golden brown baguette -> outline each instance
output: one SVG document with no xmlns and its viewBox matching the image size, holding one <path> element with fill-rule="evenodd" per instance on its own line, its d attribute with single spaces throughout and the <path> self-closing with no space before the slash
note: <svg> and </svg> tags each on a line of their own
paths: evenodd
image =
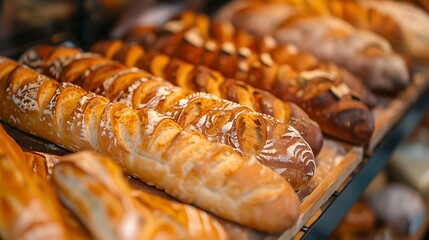
<svg viewBox="0 0 429 240">
<path fill-rule="evenodd" d="M 152 215 L 145 218 L 145 222 L 155 220 L 155 224 L 151 223 L 147 224 L 149 228 L 155 225 L 159 228 L 155 231 L 150 231 L 156 236 L 150 236 L 149 239 L 154 239 L 161 235 L 176 239 L 225 239 L 227 238 L 221 225 L 212 217 L 206 213 L 193 207 L 137 190 L 132 190 L 131 195 L 137 202 L 138 208 L 143 208 L 146 215 L 148 213 Z M 129 198 L 130 194 L 130 190 L 127 183 L 121 183 L 125 181 L 118 176 L 120 170 L 118 166 L 111 163 L 107 163 L 107 158 L 93 152 L 79 152 L 78 154 L 68 155 L 65 158 L 49 154 L 37 152 L 25 152 L 26 158 L 30 168 L 41 177 L 46 178 L 50 178 L 53 172 L 53 168 L 62 162 L 70 163 L 64 168 L 74 168 L 82 170 L 84 177 L 77 176 L 76 183 L 69 191 L 77 195 L 76 186 L 85 186 L 85 181 L 92 177 L 100 186 L 104 186 L 100 192 L 91 191 L 90 187 L 87 189 L 99 203 L 104 201 L 97 199 L 114 192 L 111 187 L 121 193 L 125 198 Z M 90 199 L 80 199 L 86 198 L 87 194 L 84 194 L 79 197 L 69 199 L 67 193 L 58 188 L 66 200 L 71 202 L 74 207 L 79 208 L 79 212 L 82 222 L 92 221 L 89 215 L 96 215 L 96 211 L 85 212 L 80 209 L 78 203 L 79 200 L 87 204 Z M 116 207 L 107 202 L 104 206 L 100 206 L 101 210 L 106 212 L 109 207 Z M 92 229 L 94 234 L 99 238 L 102 229 L 96 228 Z M 56 185 L 63 185 L 67 187 L 67 183 L 60 181 Z M 88 168 L 97 169 L 97 173 Z M 106 182 L 100 181 L 106 178 Z M 114 228 L 115 232 L 121 232 Z"/>
<path fill-rule="evenodd" d="M 134 110 L 124 104 L 118 103 L 110 103 L 108 99 L 86 91 L 70 83 L 60 83 L 23 66 L 11 60 L 1 57 L 0 62 L 0 118 L 18 129 L 39 136 L 73 151 L 89 149 L 94 149 L 109 156 L 120 164 L 127 173 L 140 179 L 148 184 L 153 185 L 184 202 L 193 204 L 224 218 L 262 231 L 279 232 L 289 227 L 297 220 L 299 212 L 299 202 L 291 186 L 272 170 L 259 164 L 254 158 L 246 159 L 241 157 L 228 146 L 218 143 L 211 143 L 201 134 L 191 128 L 183 129 L 170 118 L 162 116 L 151 110 L 145 109 Z"/>
<path fill-rule="evenodd" d="M 310 119 L 306 113 L 296 105 L 287 101 L 283 101 L 266 91 L 254 88 L 246 83 L 232 79 L 225 79 L 221 73 L 210 69 L 204 66 L 195 66 L 177 59 L 171 58 L 166 55 L 157 53 L 141 54 L 146 51 L 140 46 L 135 44 L 129 44 L 119 40 L 110 41 L 108 40 L 102 40 L 93 45 L 91 51 L 106 56 L 112 56 L 112 59 L 124 63 L 129 67 L 135 66 L 151 73 L 158 77 L 163 78 L 182 88 L 191 90 L 195 92 L 207 92 L 215 95 L 223 99 L 229 100 L 251 108 L 256 111 L 262 113 L 272 116 L 277 119 L 294 127 L 301 135 L 311 147 L 315 156 L 319 153 L 323 143 L 323 136 L 320 129 L 316 123 Z M 57 51 L 63 51 L 60 47 Z M 43 48 L 42 46 L 34 50 Z"/>
<path fill-rule="evenodd" d="M 54 194 L 50 190 L 48 185 L 32 174 L 25 164 L 25 157 L 19 146 L 7 134 L 0 124 L 0 201 L 1 205 L 0 224 L 0 238 L 5 239 L 71 239 L 68 234 L 70 234 L 60 214 L 60 205 Z"/>
<path fill-rule="evenodd" d="M 92 152 L 80 152 L 63 157 L 61 162 L 54 167 L 52 178 L 52 182 L 63 201 L 79 218 L 90 230 L 94 238 L 99 239 L 228 239 L 220 223 L 206 213 L 191 207 L 136 190 L 132 190 L 124 178 L 121 169 L 109 159 Z"/>
<path fill-rule="evenodd" d="M 283 100 L 294 102 L 308 113 L 310 117 L 318 123 L 324 133 L 355 144 L 364 144 L 370 139 L 374 126 L 374 121 L 371 113 L 364 103 L 355 97 L 353 91 L 336 76 L 328 72 L 315 69 L 300 72 L 295 70 L 288 64 L 277 64 L 267 52 L 259 54 L 248 48 L 237 48 L 233 42 L 218 43 L 211 40 L 206 40 L 199 33 L 197 28 L 185 29 L 178 32 L 165 33 L 165 29 L 161 28 L 153 32 L 156 40 L 155 44 L 143 44 L 148 48 L 152 47 L 158 50 L 176 57 L 188 62 L 194 63 L 198 61 L 202 64 L 219 71 L 228 77 L 243 81 L 257 88 L 268 91 Z M 207 48 L 206 45 L 214 45 L 214 47 Z M 168 52 L 163 47 L 168 46 Z"/>
<path fill-rule="evenodd" d="M 281 121 L 289 124 L 293 127 L 298 130 L 301 135 L 312 148 L 314 155 L 317 155 L 323 144 L 323 136 L 320 129 L 316 123 L 310 119 L 306 113 L 296 105 L 292 103 L 283 101 L 277 98 L 268 92 L 256 89 L 245 83 L 230 79 L 226 79 L 219 73 L 202 66 L 195 67 L 177 59 L 171 59 L 167 56 L 162 54 L 146 54 L 145 50 L 141 46 L 133 44 L 127 44 L 121 41 L 107 41 L 99 41 L 93 46 L 92 51 L 121 62 L 130 67 L 136 66 L 153 74 L 158 77 L 163 78 L 184 89 L 188 89 L 197 92 L 207 92 L 215 95 L 221 98 L 235 102 L 248 107 L 258 112 L 272 116 Z M 41 45 L 32 48 L 22 55 L 21 62 L 33 67 L 37 64 L 46 63 L 43 67 L 37 68 L 43 72 L 49 73 L 47 69 L 52 61 L 50 55 L 52 55 L 64 57 L 75 54 L 64 47 L 58 47 L 47 45 Z M 49 56 L 46 52 L 50 52 Z"/>
<path fill-rule="evenodd" d="M 297 7 L 282 3 L 247 3 L 247 5 L 239 9 L 232 14 L 219 14 L 231 18 L 223 20 L 232 22 L 237 28 L 246 30 L 257 35 L 272 34 L 281 43 L 288 43 L 293 44 L 302 50 L 313 54 L 321 60 L 335 63 L 345 68 L 351 72 L 361 77 L 364 82 L 373 90 L 391 92 L 396 92 L 406 87 L 409 82 L 409 74 L 405 62 L 399 55 L 392 51 L 390 44 L 384 39 L 368 31 L 356 29 L 349 24 L 339 19 L 327 16 L 319 16 L 304 11 L 300 11 Z M 263 28 L 263 21 L 274 21 L 276 24 L 271 28 Z M 277 9 L 275 14 L 266 14 L 273 8 Z"/>
<path fill-rule="evenodd" d="M 136 68 L 128 68 L 115 61 L 107 59 L 93 53 L 82 53 L 54 60 L 49 68 L 49 74 L 60 81 L 76 83 L 89 91 L 93 91 L 112 100 L 125 103 L 134 108 L 148 108 L 171 117 L 182 127 L 192 126 L 198 131 L 202 133 L 211 141 L 218 141 L 230 146 L 241 155 L 247 157 L 254 155 L 256 159 L 265 165 L 269 166 L 291 183 L 294 189 L 298 189 L 306 185 L 314 174 L 315 169 L 314 156 L 309 145 L 292 126 L 280 122 L 269 116 L 258 113 L 249 108 L 229 101 L 223 100 L 213 95 L 198 92 L 196 93 L 173 85 L 169 82 Z"/>
<path fill-rule="evenodd" d="M 46 183 L 43 187 L 44 191 L 47 192 L 53 196 L 57 196 L 53 188 L 51 183 L 45 181 L 50 179 L 52 172 L 54 166 L 60 162 L 61 157 L 54 155 L 38 152 L 24 152 L 25 157 L 27 165 L 40 180 L 41 181 Z M 71 239 L 90 239 L 91 234 L 88 231 L 78 220 L 74 214 L 64 207 L 62 206 L 59 210 L 63 220 L 68 230 L 69 236 L 67 236 Z"/>
</svg>

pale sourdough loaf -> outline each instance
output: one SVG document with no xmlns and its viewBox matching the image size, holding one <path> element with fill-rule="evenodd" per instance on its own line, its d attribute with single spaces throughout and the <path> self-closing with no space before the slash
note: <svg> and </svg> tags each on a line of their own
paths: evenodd
<svg viewBox="0 0 429 240">
<path fill-rule="evenodd" d="M 306 185 L 314 174 L 315 167 L 314 156 L 310 147 L 295 129 L 291 126 L 276 120 L 269 116 L 258 113 L 247 107 L 229 101 L 223 100 L 211 94 L 190 91 L 173 85 L 169 82 L 136 68 L 128 68 L 118 62 L 107 59 L 93 53 L 80 53 L 59 58 L 52 62 L 49 68 L 49 75 L 62 82 L 70 82 L 81 86 L 88 91 L 93 91 L 112 100 L 125 103 L 134 108 L 148 108 L 170 117 L 182 127 L 191 126 L 203 134 L 211 141 L 218 141 L 230 146 L 241 155 L 247 157 L 254 155 L 258 161 L 272 168 L 292 184 L 294 189 L 298 189 Z"/>
<path fill-rule="evenodd" d="M 271 34 L 281 43 L 293 44 L 302 50 L 313 54 L 321 60 L 333 62 L 359 76 L 373 90 L 389 92 L 396 92 L 405 88 L 410 81 L 408 70 L 405 61 L 396 53 L 392 49 L 389 43 L 381 37 L 369 31 L 357 29 L 343 20 L 326 15 L 321 15 L 287 3 L 269 2 L 247 1 L 238 8 L 232 3 L 223 7 L 219 12 L 219 20 L 232 22 L 234 26 L 260 36 Z M 277 23 L 270 28 L 264 28 L 264 23 L 268 21 Z M 276 9 L 276 14 L 269 14 L 271 9 Z M 321 1 L 312 1 L 316 3 Z"/>
<path fill-rule="evenodd" d="M 121 103 L 110 103 L 108 99 L 86 91 L 70 83 L 61 83 L 42 75 L 11 60 L 1 57 L 0 62 L 0 118 L 18 129 L 44 138 L 73 151 L 89 149 L 94 149 L 114 159 L 130 174 L 149 184 L 153 185 L 184 202 L 194 204 L 222 217 L 259 230 L 270 232 L 279 232 L 291 226 L 297 220 L 299 212 L 299 202 L 295 193 L 289 184 L 272 170 L 259 164 L 254 158 L 242 158 L 228 146 L 218 143 L 211 143 L 200 133 L 190 127 L 183 129 L 170 118 L 160 115 L 152 110 L 146 109 L 135 110 Z"/>
</svg>

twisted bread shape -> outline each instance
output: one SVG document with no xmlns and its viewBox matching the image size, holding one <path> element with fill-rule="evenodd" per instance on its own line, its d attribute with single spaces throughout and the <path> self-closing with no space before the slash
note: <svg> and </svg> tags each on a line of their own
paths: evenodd
<svg viewBox="0 0 429 240">
<path fill-rule="evenodd" d="M 216 40 L 206 39 L 200 34 L 197 28 L 187 29 L 183 26 L 173 31 L 166 26 L 156 29 L 149 29 L 131 34 L 135 38 L 142 40 L 141 44 L 148 49 L 155 49 L 167 54 L 191 63 L 205 65 L 221 72 L 224 76 L 243 81 L 257 88 L 268 91 L 283 100 L 294 102 L 307 112 L 311 118 L 315 120 L 324 132 L 330 135 L 352 143 L 363 144 L 369 140 L 372 134 L 374 126 L 373 118 L 368 108 L 360 100 L 356 99 L 349 87 L 334 75 L 317 69 L 309 71 L 298 72 L 287 64 L 277 64 L 268 52 L 259 54 L 246 47 L 238 47 L 232 42 L 220 42 Z"/>
<path fill-rule="evenodd" d="M 271 170 L 258 163 L 254 158 L 246 159 L 241 157 L 228 146 L 218 143 L 211 143 L 200 133 L 190 127 L 183 129 L 170 118 L 160 115 L 152 110 L 146 109 L 134 110 L 122 103 L 110 103 L 108 99 L 86 91 L 70 83 L 59 83 L 11 60 L 1 57 L 0 62 L 0 118 L 15 127 L 29 133 L 39 136 L 73 151 L 94 149 L 116 160 L 128 174 L 136 177 L 149 184 L 153 185 L 184 202 L 193 204 L 227 219 L 267 232 L 279 232 L 291 226 L 297 219 L 299 211 L 299 200 L 289 184 Z"/>
<path fill-rule="evenodd" d="M 198 131 L 203 133 L 210 141 L 219 141 L 228 145 L 243 156 L 249 157 L 253 155 L 263 164 L 271 167 L 291 183 L 295 190 L 307 184 L 314 174 L 315 167 L 314 156 L 311 149 L 294 128 L 280 122 L 269 116 L 258 113 L 244 106 L 228 101 L 220 99 L 212 95 L 203 93 L 196 93 L 174 86 L 170 82 L 154 77 L 150 74 L 136 68 L 127 68 L 123 65 L 91 53 L 80 53 L 59 58 L 52 62 L 49 71 L 50 75 L 62 82 L 72 82 L 89 91 L 93 91 L 112 100 L 125 103 L 134 108 L 148 108 L 169 116 L 183 127 L 191 125 Z"/>
</svg>

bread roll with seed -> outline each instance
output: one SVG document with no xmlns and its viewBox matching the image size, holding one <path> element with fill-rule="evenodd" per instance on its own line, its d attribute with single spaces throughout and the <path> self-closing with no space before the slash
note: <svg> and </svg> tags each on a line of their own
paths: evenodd
<svg viewBox="0 0 429 240">
<path fill-rule="evenodd" d="M 110 103 L 108 99 L 86 91 L 70 83 L 60 83 L 20 65 L 12 60 L 2 57 L 0 61 L 0 118 L 12 126 L 24 131 L 46 139 L 73 151 L 92 149 L 107 155 L 119 163 L 127 173 L 147 183 L 165 191 L 172 196 L 184 202 L 196 205 L 219 216 L 262 231 L 279 232 L 293 225 L 299 214 L 299 202 L 295 193 L 289 184 L 272 170 L 259 164 L 254 158 L 242 158 L 228 146 L 218 143 L 209 142 L 205 136 L 190 127 L 183 129 L 171 119 L 148 109 L 133 109 L 121 103 Z"/>
</svg>

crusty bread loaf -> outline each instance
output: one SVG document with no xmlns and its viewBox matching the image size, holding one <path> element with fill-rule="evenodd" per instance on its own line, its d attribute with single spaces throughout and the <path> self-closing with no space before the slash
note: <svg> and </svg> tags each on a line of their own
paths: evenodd
<svg viewBox="0 0 429 240">
<path fill-rule="evenodd" d="M 413 58 L 428 59 L 429 53 L 429 33 L 426 29 L 429 24 L 429 16 L 425 11 L 420 9 L 415 5 L 398 1 L 388 1 L 356 0 L 352 1 L 330 0 L 321 0 L 319 4 L 313 4 L 312 1 L 291 1 L 286 1 L 314 14 L 330 15 L 346 21 L 357 28 L 369 30 L 381 36 L 391 43 L 394 49 L 404 54 L 413 56 Z"/>
<path fill-rule="evenodd" d="M 292 125 L 301 135 L 312 148 L 314 155 L 318 154 L 323 144 L 323 136 L 320 129 L 316 123 L 310 119 L 303 110 L 293 103 L 287 101 L 283 101 L 266 91 L 254 88 L 246 83 L 232 79 L 225 79 L 221 73 L 210 69 L 204 66 L 195 66 L 177 59 L 171 58 L 163 54 L 158 54 L 153 52 L 148 54 L 139 54 L 145 50 L 140 45 L 125 43 L 119 40 L 112 41 L 104 40 L 94 44 L 91 51 L 107 56 L 114 52 L 113 59 L 125 63 L 134 63 L 126 65 L 130 67 L 136 66 L 153 74 L 158 77 L 163 78 L 184 89 L 189 89 L 196 92 L 207 92 L 215 95 L 223 99 L 229 100 L 251 108 L 255 111 L 269 115 L 285 123 Z"/>
<path fill-rule="evenodd" d="M 151 110 L 143 109 L 134 110 L 122 103 L 110 103 L 108 99 L 86 91 L 70 83 L 60 83 L 6 58 L 0 58 L 0 118 L 18 129 L 39 136 L 73 151 L 89 149 L 94 149 L 107 155 L 118 162 L 128 174 L 136 177 L 149 184 L 153 185 L 184 202 L 193 204 L 222 217 L 262 231 L 279 232 L 289 227 L 297 220 L 299 212 L 299 202 L 291 186 L 272 170 L 259 164 L 254 158 L 242 158 L 228 146 L 218 143 L 211 143 L 200 133 L 190 127 L 183 129 L 174 121 Z"/>
<path fill-rule="evenodd" d="M 133 191 L 125 180 L 120 168 L 110 160 L 93 152 L 81 152 L 65 156 L 60 163 L 55 166 L 52 175 L 52 182 L 63 201 L 74 212 L 90 231 L 95 239 L 228 239 L 220 223 L 206 213 L 189 206 L 139 191 Z M 96 207 L 92 204 L 96 202 Z"/>
<path fill-rule="evenodd" d="M 145 216 L 142 223 L 144 227 L 150 229 L 155 227 L 155 230 L 150 230 L 151 235 L 146 239 L 156 239 L 156 236 L 165 236 L 176 239 L 225 239 L 227 238 L 221 225 L 212 217 L 206 213 L 191 206 L 170 200 L 137 190 L 130 190 L 127 183 L 124 184 L 125 179 L 121 179 L 120 174 L 120 170 L 118 166 L 107 161 L 111 161 L 93 152 L 81 152 L 63 157 L 37 152 L 24 152 L 30 168 L 41 177 L 50 179 L 53 172 L 53 168 L 60 164 L 62 169 L 66 168 L 73 172 L 78 172 L 77 169 L 82 170 L 84 177 L 78 175 L 74 175 L 76 183 L 72 187 L 68 189 L 71 195 L 78 194 L 76 188 L 79 186 L 86 186 L 87 180 L 93 178 L 100 187 L 100 192 L 94 191 L 88 186 L 86 190 L 95 195 L 85 199 L 89 194 L 82 194 L 75 198 L 69 198 L 69 193 L 59 186 L 71 187 L 64 182 L 61 177 L 62 172 L 57 170 L 57 188 L 61 195 L 64 195 L 64 202 L 68 202 L 73 206 L 70 208 L 77 208 L 77 212 L 82 222 L 86 222 L 91 221 L 97 218 L 97 211 L 91 211 L 87 212 L 82 210 L 78 202 L 88 203 L 93 196 L 100 205 L 99 211 L 108 211 L 108 207 L 117 208 L 109 202 L 101 206 L 102 200 L 98 199 L 115 192 L 124 197 L 128 202 L 131 195 L 133 199 L 135 199 L 139 208 L 143 208 Z M 106 225 L 100 226 L 101 221 L 94 222 L 87 224 L 93 227 L 91 232 L 99 238 L 102 231 L 106 230 Z M 109 230 L 119 235 L 124 226 L 110 226 Z M 125 211 L 131 209 L 124 206 Z M 95 215 L 94 219 L 87 215 Z M 106 219 L 110 222 L 115 220 L 114 219 Z M 64 166 L 59 163 L 69 163 Z M 126 218 L 126 211 L 122 217 Z M 98 169 L 94 172 L 92 169 Z M 118 239 L 118 235 L 114 238 Z"/>
<path fill-rule="evenodd" d="M 133 44 L 127 44 L 118 40 L 116 41 L 100 41 L 94 45 L 92 51 L 114 59 L 119 61 L 130 67 L 136 66 L 153 74 L 158 77 L 161 77 L 184 89 L 187 89 L 198 92 L 207 92 L 215 95 L 221 98 L 229 100 L 251 108 L 255 111 L 269 115 L 281 121 L 289 124 L 293 127 L 298 130 L 301 135 L 312 148 L 314 155 L 317 155 L 323 144 L 323 137 L 320 129 L 316 123 L 310 119 L 306 113 L 293 103 L 283 101 L 277 98 L 268 92 L 256 89 L 245 83 L 230 79 L 226 79 L 219 73 L 202 66 L 196 67 L 182 61 L 176 59 L 172 59 L 165 55 L 161 54 L 146 53 L 141 46 Z M 45 45 L 39 45 L 28 50 L 22 55 L 21 62 L 33 66 L 37 63 L 46 62 L 45 66 L 38 70 L 49 73 L 47 68 L 51 62 L 52 58 L 44 53 L 53 48 L 53 46 Z M 64 57 L 70 55 L 74 55 L 73 51 L 66 50 L 62 47 L 58 47 L 50 53 Z M 110 66 L 105 65 L 106 69 L 112 70 L 114 66 Z M 29 56 L 40 56 L 32 60 Z"/>
<path fill-rule="evenodd" d="M 256 35 L 272 34 L 281 43 L 290 43 L 295 45 L 302 50 L 313 54 L 319 59 L 335 63 L 345 68 L 351 72 L 361 77 L 364 82 L 373 90 L 391 92 L 395 92 L 406 87 L 409 82 L 409 74 L 405 63 L 401 57 L 392 51 L 391 47 L 387 41 L 377 35 L 365 30 L 358 30 L 342 20 L 327 16 L 318 16 L 313 13 L 301 12 L 298 7 L 282 3 L 265 3 L 248 3 L 247 6 L 243 6 L 232 14 L 227 14 L 231 19 L 221 19 L 225 21 L 230 21 L 240 29 L 244 29 Z M 269 29 L 262 28 L 262 24 L 267 21 L 276 21 L 275 26 Z M 268 10 L 273 9 L 277 9 L 278 14 L 267 14 Z"/>
<path fill-rule="evenodd" d="M 199 33 L 197 28 L 186 29 L 176 32 L 165 33 L 163 28 L 154 31 L 156 43 L 143 45 L 149 48 L 153 48 L 181 59 L 192 63 L 198 61 L 202 64 L 219 71 L 227 78 L 232 78 L 243 81 L 257 88 L 268 91 L 283 100 L 287 100 L 295 103 L 307 112 L 311 118 L 317 122 L 323 131 L 329 135 L 357 144 L 364 144 L 370 139 L 374 127 L 373 118 L 368 108 L 357 98 L 353 92 L 339 77 L 328 72 L 317 69 L 299 72 L 287 64 L 277 64 L 268 52 L 257 53 L 246 47 L 238 49 L 233 42 L 218 43 L 211 40 L 205 40 Z M 162 46 L 168 46 L 168 53 Z"/>
<path fill-rule="evenodd" d="M 61 216 L 60 206 L 55 194 L 51 191 L 50 186 L 34 175 L 26 165 L 24 154 L 18 145 L 7 134 L 0 124 L 0 200 L 1 204 L 0 225 L 0 238 L 5 239 L 69 239 L 70 232 Z"/>
<path fill-rule="evenodd" d="M 306 185 L 313 175 L 315 170 L 314 157 L 310 147 L 302 138 L 296 129 L 269 116 L 258 113 L 244 106 L 228 101 L 220 99 L 213 95 L 191 91 L 174 86 L 169 82 L 136 68 L 127 68 L 115 61 L 109 60 L 92 53 L 82 53 L 64 57 L 54 60 L 49 68 L 49 74 L 56 79 L 63 82 L 74 82 L 89 91 L 93 91 L 112 100 L 122 102 L 134 108 L 148 108 L 171 117 L 182 127 L 190 125 L 203 134 L 211 141 L 218 141 L 226 144 L 242 155 L 248 157 L 254 155 L 258 161 L 274 169 L 292 184 L 294 189 L 298 189 Z"/>
</svg>

